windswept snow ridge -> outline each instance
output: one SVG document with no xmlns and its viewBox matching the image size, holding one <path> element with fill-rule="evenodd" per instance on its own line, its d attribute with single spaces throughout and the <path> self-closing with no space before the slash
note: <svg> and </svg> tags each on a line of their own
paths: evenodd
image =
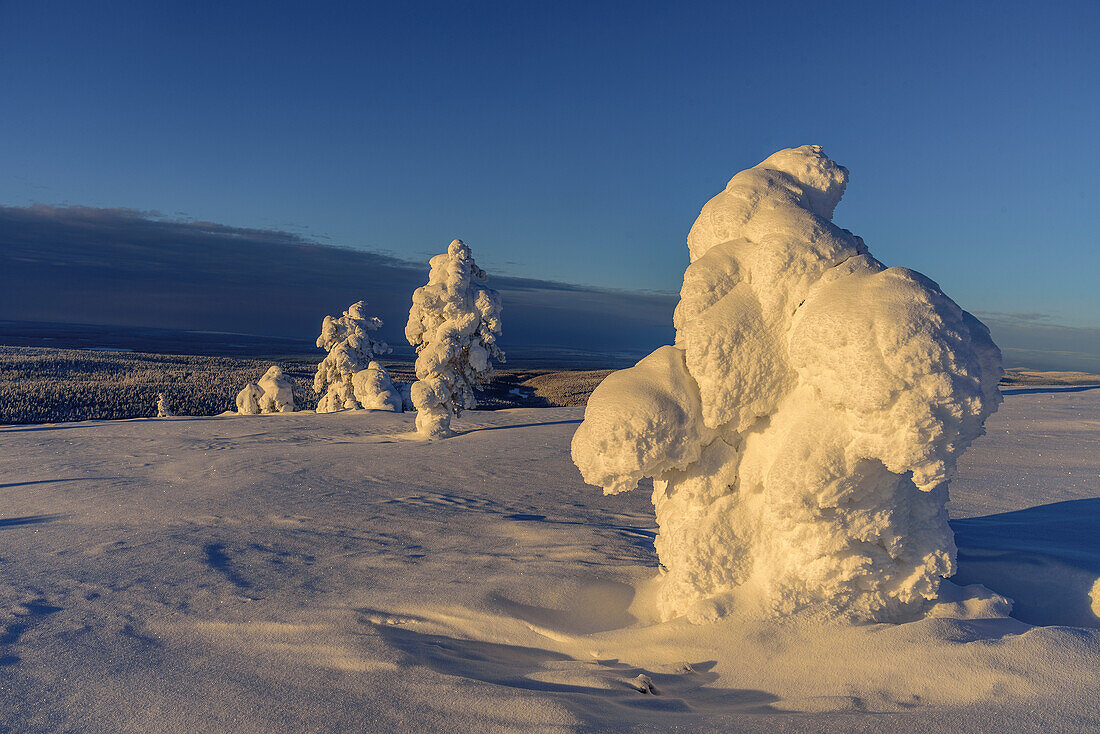
<svg viewBox="0 0 1100 734">
<path fill-rule="evenodd" d="M 447 252 L 431 258 L 428 284 L 416 289 L 405 332 L 409 343 L 417 348 L 416 372 L 417 380 L 411 387 L 411 399 L 417 411 L 416 427 L 420 434 L 430 437 L 450 436 L 450 419 L 464 409 L 473 409 L 476 404 L 474 389 L 488 383 L 493 377 L 492 358 L 502 362 L 506 359 L 496 341 L 501 332 L 501 301 L 498 293 L 486 286 L 487 274 L 474 263 L 470 248 L 460 240 L 450 242 Z"/>
<path fill-rule="evenodd" d="M 736 175 L 703 209 L 688 235 L 690 261 L 675 314 L 676 342 L 607 379 L 592 394 L 571 452 L 586 481 L 614 494 L 632 489 L 641 477 L 654 477 L 653 499 L 660 531 L 655 544 L 664 569 L 657 606 L 662 617 L 713 617 L 733 603 L 771 615 L 805 612 L 830 618 L 885 621 L 913 615 L 936 596 L 941 579 L 954 573 L 956 550 L 945 509 L 947 486 L 959 455 L 983 430 L 983 422 L 999 405 L 1000 354 L 983 323 L 961 309 L 928 278 L 904 268 L 887 268 L 870 255 L 862 239 L 830 222 L 848 180 L 848 171 L 830 160 L 817 145 L 779 151 L 760 164 Z"/>
</svg>

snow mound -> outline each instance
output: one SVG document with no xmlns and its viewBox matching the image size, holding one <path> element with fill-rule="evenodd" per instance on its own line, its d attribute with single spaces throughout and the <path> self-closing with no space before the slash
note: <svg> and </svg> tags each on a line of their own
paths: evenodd
<svg viewBox="0 0 1100 734">
<path fill-rule="evenodd" d="M 415 368 L 417 379 L 410 391 L 411 400 L 417 411 L 416 425 L 419 433 L 428 437 L 451 436 L 450 420 L 464 409 L 476 407 L 474 389 L 488 383 L 493 377 L 492 358 L 502 362 L 506 359 L 496 343 L 501 331 L 501 301 L 498 293 L 486 285 L 486 273 L 474 263 L 470 247 L 458 239 L 451 241 L 447 252 L 431 258 L 428 283 L 416 289 L 405 332 L 408 342 L 418 348 Z"/>
<path fill-rule="evenodd" d="M 328 354 L 318 367 L 314 380 L 314 391 L 322 395 L 315 412 L 323 413 L 368 406 L 364 402 L 374 405 L 385 403 L 389 396 L 384 390 L 389 377 L 387 372 L 385 382 L 368 376 L 359 380 L 364 390 L 377 388 L 377 392 L 356 391 L 353 381 L 355 374 L 369 368 L 374 356 L 391 352 L 386 342 L 373 340 L 370 334 L 382 326 L 381 319 L 364 314 L 365 302 L 359 301 L 351 305 L 340 317 L 325 316 L 320 334 L 316 341 L 317 346 L 327 350 Z M 388 389 L 394 389 L 391 382 Z"/>
<path fill-rule="evenodd" d="M 607 380 L 592 393 L 571 452 L 586 481 L 613 493 L 629 490 L 643 477 L 654 477 L 653 499 L 660 531 L 655 543 L 664 569 L 657 605 L 661 617 L 712 617 L 737 604 L 767 615 L 811 614 L 828 618 L 880 621 L 906 619 L 937 597 L 941 579 L 954 573 L 956 550 L 946 512 L 947 486 L 960 453 L 983 432 L 983 423 L 999 404 L 1000 354 L 984 325 L 949 299 L 933 281 L 905 268 L 887 268 L 872 257 L 861 239 L 829 221 L 849 179 L 847 170 L 830 160 L 817 145 L 781 151 L 731 179 L 725 190 L 706 203 L 688 236 L 690 260 L 675 315 L 676 341 Z"/>
</svg>

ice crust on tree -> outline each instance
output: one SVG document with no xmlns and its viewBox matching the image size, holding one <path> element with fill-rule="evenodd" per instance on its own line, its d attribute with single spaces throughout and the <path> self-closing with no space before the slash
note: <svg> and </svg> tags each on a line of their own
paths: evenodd
<svg viewBox="0 0 1100 734">
<path fill-rule="evenodd" d="M 278 365 L 272 365 L 257 383 L 248 383 L 238 394 L 236 398 L 237 412 L 242 415 L 252 415 L 264 413 L 286 413 L 295 411 L 292 384 Z"/>
<path fill-rule="evenodd" d="M 374 356 L 388 353 L 392 350 L 385 342 L 372 339 L 371 334 L 382 326 L 381 319 L 364 314 L 365 302 L 359 301 L 351 305 L 340 317 L 325 316 L 316 345 L 328 351 L 327 356 L 318 366 L 314 381 L 314 390 L 321 395 L 316 412 L 321 413 L 385 404 L 394 389 L 388 373 L 382 368 L 383 381 L 367 375 L 360 379 L 362 388 L 357 392 L 354 382 L 355 375 L 374 364 L 380 368 L 373 360 Z M 365 392 L 376 387 L 378 391 Z"/>
<path fill-rule="evenodd" d="M 418 432 L 429 437 L 450 436 L 450 420 L 464 409 L 472 409 L 476 405 L 474 389 L 488 383 L 493 377 L 492 358 L 502 362 L 506 359 L 496 343 L 501 331 L 501 301 L 498 293 L 486 285 L 486 274 L 477 266 L 467 245 L 458 239 L 451 241 L 447 252 L 431 258 L 428 283 L 416 289 L 405 332 L 408 342 L 418 348 L 415 368 L 417 380 L 411 387 L 410 396 L 417 413 L 416 424 Z"/>
<path fill-rule="evenodd" d="M 591 395 L 571 452 L 586 481 L 613 493 L 631 490 L 643 476 L 654 478 L 653 500 L 660 531 L 655 543 L 663 568 L 657 604 L 661 617 L 714 616 L 733 604 L 766 615 L 805 613 L 839 619 L 887 621 L 918 613 L 955 569 L 956 550 L 946 513 L 947 487 L 959 455 L 983 430 L 983 422 L 999 405 L 1000 354 L 985 326 L 946 296 L 934 282 L 908 269 L 884 266 L 870 255 L 862 239 L 830 222 L 848 180 L 848 171 L 827 158 L 818 145 L 780 151 L 756 166 L 738 174 L 703 209 L 687 236 L 690 259 L 674 318 L 676 345 L 660 348 L 633 367 L 610 375 Z"/>
</svg>

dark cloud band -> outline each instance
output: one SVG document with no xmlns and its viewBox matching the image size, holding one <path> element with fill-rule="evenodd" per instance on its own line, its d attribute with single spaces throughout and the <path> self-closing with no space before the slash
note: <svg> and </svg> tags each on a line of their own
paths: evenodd
<svg viewBox="0 0 1100 734">
<path fill-rule="evenodd" d="M 324 314 L 337 313 L 361 298 L 385 321 L 385 338 L 400 344 L 413 290 L 427 280 L 427 263 L 414 263 L 386 255 L 321 244 L 293 233 L 170 219 L 134 210 L 40 206 L 0 208 L 0 318 L 11 320 L 112 324 L 172 329 L 223 331 L 312 339 Z M 606 290 L 547 281 L 490 274 L 491 284 L 504 296 L 504 348 L 556 347 L 605 352 L 643 353 L 672 339 L 671 314 L 677 300 L 673 295 Z"/>
</svg>

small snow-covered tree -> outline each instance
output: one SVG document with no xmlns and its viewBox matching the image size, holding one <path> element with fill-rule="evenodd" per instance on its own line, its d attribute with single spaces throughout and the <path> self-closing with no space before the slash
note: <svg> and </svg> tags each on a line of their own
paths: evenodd
<svg viewBox="0 0 1100 734">
<path fill-rule="evenodd" d="M 428 283 L 415 291 L 405 334 L 410 344 L 416 346 L 418 355 L 415 366 L 417 381 L 411 387 L 411 399 L 417 411 L 416 425 L 419 433 L 431 437 L 451 436 L 450 423 L 452 415 L 457 417 L 462 409 L 472 409 L 476 405 L 474 389 L 488 383 L 494 377 L 490 358 L 503 362 L 506 357 L 496 344 L 501 330 L 501 301 L 498 293 L 486 286 L 486 274 L 474 262 L 470 248 L 457 238 L 449 246 L 447 252 L 431 258 Z"/>
<path fill-rule="evenodd" d="M 262 392 L 258 402 L 262 413 L 281 413 L 294 412 L 295 406 L 291 383 L 279 366 L 273 365 L 259 381 L 258 386 Z"/>
<path fill-rule="evenodd" d="M 236 397 L 237 412 L 242 415 L 253 415 L 263 413 L 281 413 L 294 412 L 295 406 L 291 383 L 279 366 L 273 364 L 257 383 L 248 383 Z"/>
<path fill-rule="evenodd" d="M 385 410 L 396 412 L 402 412 L 403 402 L 400 394 L 393 384 L 388 372 L 379 362 L 371 361 L 366 368 L 355 373 L 352 378 L 352 384 L 355 398 L 364 409 Z"/>
<path fill-rule="evenodd" d="M 172 416 L 171 411 L 167 404 L 165 397 L 162 393 L 158 393 L 156 406 L 157 408 L 157 418 L 163 418 Z"/>
<path fill-rule="evenodd" d="M 236 404 L 238 413 L 242 415 L 253 415 L 261 413 L 260 399 L 263 395 L 263 391 L 256 383 L 248 383 L 238 394 L 236 398 Z"/>
<path fill-rule="evenodd" d="M 328 350 L 328 355 L 318 366 L 314 381 L 314 391 L 323 394 L 318 403 L 317 412 L 321 413 L 360 408 L 352 381 L 355 373 L 368 368 L 374 356 L 387 353 L 392 350 L 385 342 L 372 340 L 370 333 L 382 327 L 382 321 L 376 317 L 369 317 L 364 314 L 365 303 L 360 301 L 353 304 L 339 317 L 326 316 L 323 321 L 321 333 L 316 342 L 317 346 Z"/>
</svg>

